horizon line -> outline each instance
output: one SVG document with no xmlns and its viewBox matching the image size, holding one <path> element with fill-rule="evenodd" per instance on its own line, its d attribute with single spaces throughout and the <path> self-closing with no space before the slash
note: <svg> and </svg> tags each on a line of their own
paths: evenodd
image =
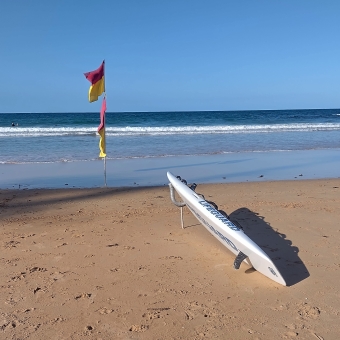
<svg viewBox="0 0 340 340">
<path fill-rule="evenodd" d="M 225 110 L 177 110 L 155 111 L 106 111 L 106 113 L 168 113 L 191 112 L 235 112 L 258 111 L 283 111 L 306 110 L 335 110 L 340 109 L 336 107 L 334 108 L 311 108 L 287 109 L 289 108 L 283 109 L 247 109 Z M 44 113 L 51 114 L 56 113 L 54 114 L 61 113 L 98 113 L 98 111 L 52 111 L 48 112 L 44 111 L 36 111 L 32 112 L 28 111 L 14 111 L 10 112 L 0 112 L 0 114 L 23 114 L 27 113 L 28 114 L 35 114 Z"/>
</svg>

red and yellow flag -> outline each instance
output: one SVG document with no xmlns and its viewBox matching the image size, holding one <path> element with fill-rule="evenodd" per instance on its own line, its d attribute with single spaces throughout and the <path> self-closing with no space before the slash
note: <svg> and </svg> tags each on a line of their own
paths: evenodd
<svg viewBox="0 0 340 340">
<path fill-rule="evenodd" d="M 99 96 L 104 92 L 105 92 L 104 69 L 105 61 L 103 61 L 101 65 L 97 70 L 85 73 L 84 74 L 86 78 L 90 81 L 92 85 L 90 87 L 88 97 L 89 95 L 89 102 L 92 102 L 97 101 Z"/>
<path fill-rule="evenodd" d="M 106 100 L 105 96 L 102 103 L 102 107 L 100 113 L 100 124 L 98 128 L 98 132 L 100 136 L 100 140 L 99 145 L 100 152 L 99 157 L 106 157 L 106 150 L 105 131 L 105 120 L 106 104 Z"/>
</svg>

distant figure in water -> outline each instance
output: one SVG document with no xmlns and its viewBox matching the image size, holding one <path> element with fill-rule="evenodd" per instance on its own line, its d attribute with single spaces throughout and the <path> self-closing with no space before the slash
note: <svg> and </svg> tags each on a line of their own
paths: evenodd
<svg viewBox="0 0 340 340">
<path fill-rule="evenodd" d="M 14 126 L 16 125 L 12 122 L 12 124 L 10 125 Z"/>
<path fill-rule="evenodd" d="M 13 121 L 11 124 L 11 126 L 18 126 L 18 123 L 15 124 Z"/>
</svg>

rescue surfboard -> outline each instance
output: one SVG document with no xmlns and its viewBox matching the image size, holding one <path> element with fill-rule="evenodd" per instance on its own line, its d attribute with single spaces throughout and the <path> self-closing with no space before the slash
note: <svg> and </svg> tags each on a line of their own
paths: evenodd
<svg viewBox="0 0 340 340">
<path fill-rule="evenodd" d="M 229 250 L 236 255 L 233 268 L 238 269 L 243 261 L 261 273 L 279 284 L 286 285 L 285 281 L 281 274 L 267 254 L 254 242 L 237 226 L 229 220 L 228 216 L 214 207 L 213 203 L 207 201 L 200 195 L 195 192 L 196 184 L 188 186 L 186 181 L 181 179 L 179 176 L 174 176 L 171 172 L 167 172 L 167 176 L 170 182 L 169 185 L 172 202 L 179 207 L 187 206 L 192 213 L 205 228 L 215 237 Z M 183 202 L 176 201 L 173 190 L 180 196 Z"/>
</svg>

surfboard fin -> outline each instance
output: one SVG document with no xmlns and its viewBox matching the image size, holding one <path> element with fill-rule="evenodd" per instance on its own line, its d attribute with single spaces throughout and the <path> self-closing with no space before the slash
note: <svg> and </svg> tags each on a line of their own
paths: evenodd
<svg viewBox="0 0 340 340">
<path fill-rule="evenodd" d="M 233 268 L 237 270 L 239 269 L 241 264 L 248 256 L 240 251 L 235 259 L 233 266 L 235 267 Z"/>
</svg>

